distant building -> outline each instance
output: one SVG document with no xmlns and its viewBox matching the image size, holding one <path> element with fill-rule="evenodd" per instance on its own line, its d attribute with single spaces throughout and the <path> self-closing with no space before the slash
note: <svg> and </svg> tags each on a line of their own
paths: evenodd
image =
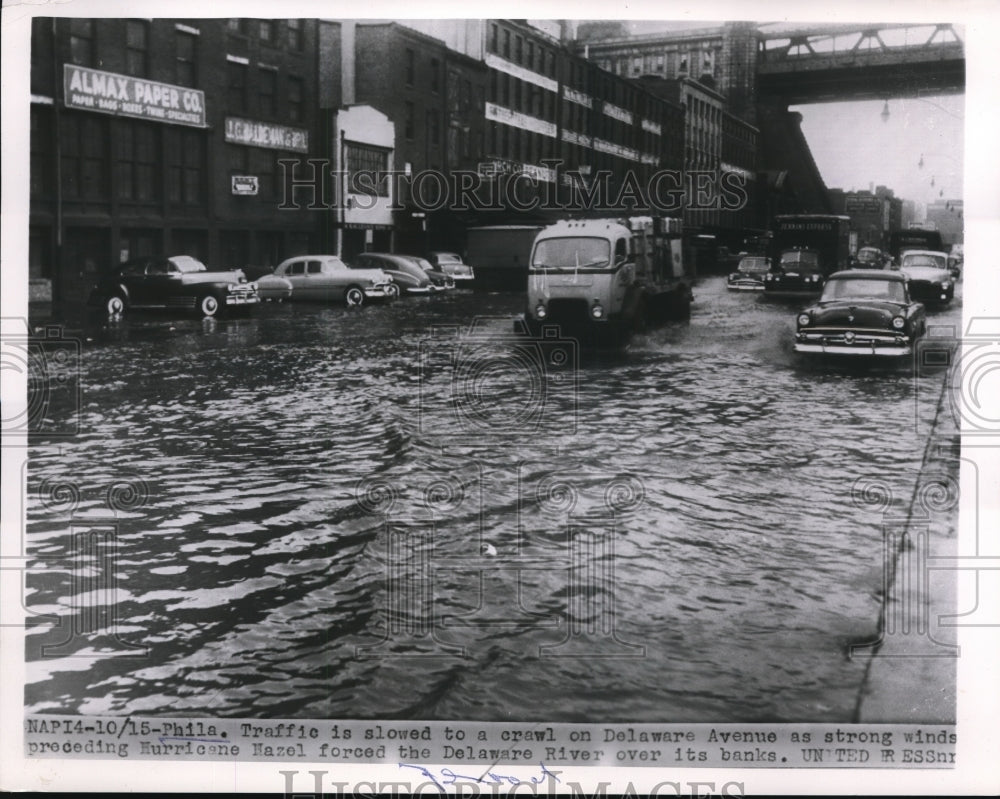
<svg viewBox="0 0 1000 799">
<path fill-rule="evenodd" d="M 934 225 L 941 234 L 943 242 L 949 246 L 955 244 L 964 244 L 964 201 L 960 199 L 947 199 L 928 204 L 926 208 L 926 222 Z"/>
<path fill-rule="evenodd" d="M 893 191 L 883 186 L 878 186 L 872 191 L 846 192 L 840 189 L 830 189 L 829 193 L 832 212 L 849 216 L 851 220 L 851 231 L 856 234 L 856 248 L 871 246 L 887 250 L 890 232 L 902 229 L 902 200 L 896 198 Z"/>
</svg>

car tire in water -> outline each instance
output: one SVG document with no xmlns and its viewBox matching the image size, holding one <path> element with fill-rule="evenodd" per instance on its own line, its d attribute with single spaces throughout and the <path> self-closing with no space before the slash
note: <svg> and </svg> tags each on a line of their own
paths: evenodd
<svg viewBox="0 0 1000 799">
<path fill-rule="evenodd" d="M 200 297 L 197 302 L 197 309 L 201 316 L 207 318 L 212 318 L 220 315 L 222 306 L 218 298 L 212 294 L 205 294 Z"/>
<path fill-rule="evenodd" d="M 118 316 L 124 313 L 125 309 L 125 302 L 123 297 L 119 294 L 115 294 L 109 297 L 108 297 L 105 303 L 105 309 L 109 317 L 110 316 Z"/>
<path fill-rule="evenodd" d="M 354 307 L 364 305 L 365 297 L 364 291 L 359 287 L 355 286 L 351 286 L 346 289 L 344 296 L 345 304 L 349 307 Z"/>
</svg>

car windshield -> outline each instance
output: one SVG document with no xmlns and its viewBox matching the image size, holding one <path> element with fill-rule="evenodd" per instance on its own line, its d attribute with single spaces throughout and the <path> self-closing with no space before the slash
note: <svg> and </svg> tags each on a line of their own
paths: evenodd
<svg viewBox="0 0 1000 799">
<path fill-rule="evenodd" d="M 861 249 L 858 254 L 858 260 L 864 262 L 873 262 L 878 260 L 880 254 L 878 250 L 868 249 Z"/>
<path fill-rule="evenodd" d="M 848 299 L 862 299 L 885 300 L 896 302 L 905 302 L 904 284 L 898 280 L 863 279 L 853 278 L 842 278 L 828 281 L 822 293 L 821 301 L 832 301 Z"/>
<path fill-rule="evenodd" d="M 206 266 L 196 259 L 190 256 L 172 256 L 167 260 L 176 267 L 176 271 L 187 273 L 207 271 Z"/>
<path fill-rule="evenodd" d="M 932 255 L 907 253 L 903 256 L 901 262 L 901 268 L 920 267 L 929 267 L 942 269 L 946 268 L 947 259 L 945 255 L 940 257 Z"/>
<path fill-rule="evenodd" d="M 458 255 L 451 253 L 437 253 L 436 258 L 439 264 L 461 264 L 462 260 Z"/>
<path fill-rule="evenodd" d="M 767 259 L 763 257 L 746 257 L 741 260 L 738 267 L 738 271 L 746 273 L 751 273 L 755 274 L 766 273 L 769 269 L 769 263 Z"/>
<path fill-rule="evenodd" d="M 531 266 L 535 269 L 563 269 L 598 268 L 610 266 L 610 243 L 607 239 L 590 237 L 568 237 L 547 239 L 537 242 L 534 249 Z"/>
<path fill-rule="evenodd" d="M 783 269 L 799 269 L 805 271 L 817 271 L 819 267 L 818 255 L 814 252 L 810 251 L 788 251 L 781 254 L 780 262 Z"/>
</svg>

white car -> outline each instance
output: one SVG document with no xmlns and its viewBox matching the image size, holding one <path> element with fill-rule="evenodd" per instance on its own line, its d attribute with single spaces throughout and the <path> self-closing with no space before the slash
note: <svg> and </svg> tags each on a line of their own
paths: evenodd
<svg viewBox="0 0 1000 799">
<path fill-rule="evenodd" d="M 388 274 L 379 269 L 350 268 L 336 255 L 302 255 L 284 260 L 271 274 L 258 279 L 258 291 L 263 290 L 265 298 L 271 298 L 287 290 L 287 285 L 291 285 L 291 299 L 298 301 L 343 302 L 348 306 L 359 306 L 372 299 L 395 298 L 400 292 Z"/>
</svg>

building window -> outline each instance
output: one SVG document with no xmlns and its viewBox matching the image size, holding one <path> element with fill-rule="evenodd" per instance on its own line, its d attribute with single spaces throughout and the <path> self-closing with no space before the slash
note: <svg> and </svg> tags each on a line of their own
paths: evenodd
<svg viewBox="0 0 1000 799">
<path fill-rule="evenodd" d="M 295 77 L 289 77 L 288 84 L 288 112 L 289 120 L 295 122 L 303 120 L 303 82 L 301 78 Z"/>
<path fill-rule="evenodd" d="M 440 143 L 440 124 L 439 111 L 432 109 L 427 112 L 427 120 L 428 140 L 432 146 L 438 146 Z"/>
<path fill-rule="evenodd" d="M 263 116 L 272 118 L 276 116 L 276 90 L 277 74 L 275 70 L 267 69 L 259 69 L 259 113 Z"/>
<path fill-rule="evenodd" d="M 510 58 L 511 44 L 511 34 L 509 30 L 503 30 L 503 50 L 502 55 L 506 58 Z"/>
<path fill-rule="evenodd" d="M 273 151 L 260 148 L 250 148 L 250 173 L 257 176 L 259 185 L 258 196 L 263 197 L 273 197 L 277 188 L 274 179 L 276 161 L 279 156 Z"/>
<path fill-rule="evenodd" d="M 159 198 L 156 169 L 157 158 L 157 130 L 150 124 L 123 121 L 119 130 L 118 145 L 118 180 L 117 193 L 119 198 L 126 201 L 149 202 Z"/>
<path fill-rule="evenodd" d="M 430 87 L 433 93 L 439 93 L 440 89 L 440 63 L 438 59 L 431 59 L 430 63 L 431 75 Z"/>
<path fill-rule="evenodd" d="M 176 84 L 192 87 L 196 85 L 197 77 L 196 48 L 197 36 L 179 30 L 176 34 Z"/>
<path fill-rule="evenodd" d="M 388 150 L 361 144 L 352 143 L 345 146 L 345 160 L 348 174 L 351 178 L 359 172 L 366 172 L 374 176 L 369 180 L 365 179 L 364 184 L 369 193 L 373 184 L 376 196 L 388 197 L 389 193 L 388 176 Z M 383 176 L 381 180 L 374 178 L 378 174 Z"/>
<path fill-rule="evenodd" d="M 110 168 L 107 150 L 108 126 L 106 119 L 95 117 L 80 119 L 74 114 L 65 114 L 61 116 L 62 132 L 62 169 L 64 193 L 69 198 L 88 200 L 102 200 L 108 197 L 108 183 L 107 176 Z"/>
<path fill-rule="evenodd" d="M 269 20 L 259 20 L 259 38 L 262 43 L 272 45 L 275 43 L 274 38 L 274 29 L 273 22 Z"/>
<path fill-rule="evenodd" d="M 50 140 L 50 131 L 52 115 L 49 109 L 42 109 L 32 104 L 30 111 L 30 197 L 46 196 L 50 191 L 51 161 L 50 155 L 51 149 L 47 144 Z"/>
<path fill-rule="evenodd" d="M 227 26 L 230 33 L 245 35 L 247 34 L 247 20 L 240 18 L 230 18 L 227 22 Z"/>
<path fill-rule="evenodd" d="M 407 101 L 404 106 L 405 113 L 404 126 L 404 135 L 407 140 L 412 140 L 414 137 L 414 122 L 415 118 L 414 103 Z"/>
<path fill-rule="evenodd" d="M 147 77 L 148 29 L 148 23 L 140 20 L 126 20 L 126 71 L 130 76 Z"/>
<path fill-rule="evenodd" d="M 302 51 L 304 46 L 302 25 L 300 19 L 289 19 L 287 22 L 287 30 L 289 49 L 296 51 Z"/>
<path fill-rule="evenodd" d="M 73 64 L 90 67 L 94 65 L 94 25 L 93 20 L 75 18 L 70 20 L 70 56 Z"/>
<path fill-rule="evenodd" d="M 515 37 L 515 61 L 520 65 L 523 61 L 523 38 L 519 35 Z"/>
<path fill-rule="evenodd" d="M 411 49 L 407 48 L 405 51 L 405 86 L 410 87 L 414 86 L 415 64 L 415 52 Z"/>
<path fill-rule="evenodd" d="M 205 171 L 203 134 L 194 131 L 170 129 L 168 135 L 167 162 L 167 192 L 168 200 L 173 203 L 199 205 L 204 203 L 204 175 Z"/>
<path fill-rule="evenodd" d="M 227 146 L 228 152 L 228 163 L 231 175 L 247 175 L 249 172 L 249 148 L 241 145 L 230 144 Z"/>
<path fill-rule="evenodd" d="M 498 52 L 498 26 L 496 23 L 492 23 L 491 26 L 490 49 L 491 52 L 496 53 Z"/>
<path fill-rule="evenodd" d="M 534 43 L 531 41 L 527 41 L 527 53 L 526 66 L 529 68 L 534 68 Z"/>
<path fill-rule="evenodd" d="M 230 111 L 246 111 L 246 82 L 247 64 L 228 61 L 227 66 L 228 75 L 227 90 L 227 106 Z"/>
</svg>

